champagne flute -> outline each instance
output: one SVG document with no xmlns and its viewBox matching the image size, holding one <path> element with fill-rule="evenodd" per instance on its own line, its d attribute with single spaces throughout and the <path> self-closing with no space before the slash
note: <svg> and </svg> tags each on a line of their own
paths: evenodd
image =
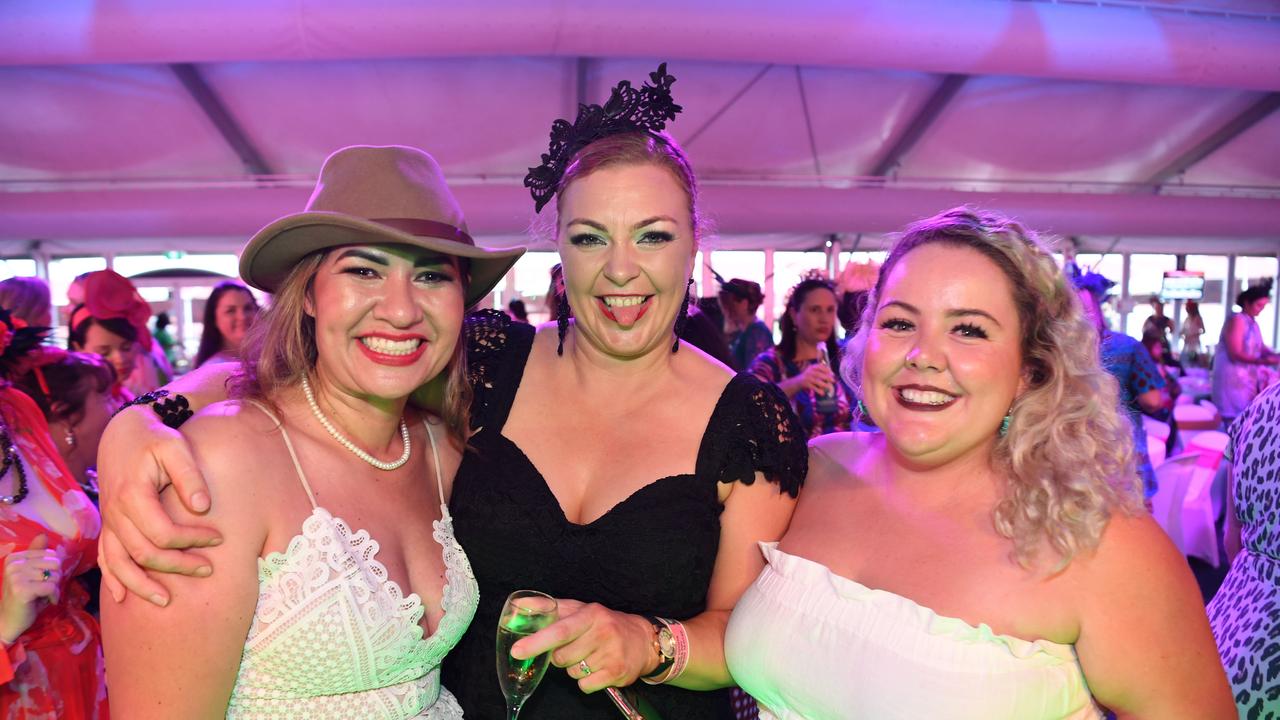
<svg viewBox="0 0 1280 720">
<path fill-rule="evenodd" d="M 549 660 L 549 651 L 524 660 L 513 658 L 510 651 L 515 642 L 552 624 L 557 618 L 557 601 L 546 594 L 530 590 L 517 590 L 508 596 L 501 613 L 497 630 L 497 671 L 499 683 L 507 702 L 508 720 L 517 720 L 520 709 L 539 684 L 546 670 Z"/>
</svg>

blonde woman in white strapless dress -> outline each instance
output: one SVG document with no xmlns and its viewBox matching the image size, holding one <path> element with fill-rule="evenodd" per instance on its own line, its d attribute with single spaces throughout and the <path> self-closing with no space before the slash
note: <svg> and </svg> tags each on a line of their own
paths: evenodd
<svg viewBox="0 0 1280 720">
<path fill-rule="evenodd" d="M 1195 583 L 1183 558 L 1143 510 L 1126 421 L 1118 412 L 1115 382 L 1099 367 L 1091 328 L 1048 251 L 1020 225 L 999 216 L 960 208 L 912 225 L 890 253 L 842 369 L 882 433 L 828 435 L 811 443 L 809 474 L 790 528 L 780 543 L 761 546 L 767 565 L 731 615 L 725 653 L 734 679 L 760 702 L 762 718 L 785 720 L 910 719 L 1031 720 L 1101 718 L 1104 705 L 1122 718 L 1194 719 L 1235 718 L 1234 708 Z"/>
</svg>

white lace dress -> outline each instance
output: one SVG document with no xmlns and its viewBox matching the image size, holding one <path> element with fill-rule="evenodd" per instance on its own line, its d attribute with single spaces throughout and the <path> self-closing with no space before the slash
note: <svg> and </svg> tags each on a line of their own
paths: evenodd
<svg viewBox="0 0 1280 720">
<path fill-rule="evenodd" d="M 259 560 L 259 597 L 226 717 L 251 720 L 308 718 L 318 720 L 402 720 L 412 718 L 447 720 L 463 717 L 458 703 L 440 683 L 440 664 L 464 632 L 475 613 L 479 590 L 464 552 L 455 539 L 441 484 L 441 520 L 434 522 L 434 538 L 441 546 L 445 565 L 444 614 L 434 633 L 426 638 L 419 622 L 425 610 L 417 593 L 405 596 L 376 558 L 380 545 L 363 530 L 355 530 L 317 504 L 286 433 L 283 437 L 314 509 L 285 551 Z M 437 452 L 431 425 L 427 425 L 433 452 Z"/>
</svg>

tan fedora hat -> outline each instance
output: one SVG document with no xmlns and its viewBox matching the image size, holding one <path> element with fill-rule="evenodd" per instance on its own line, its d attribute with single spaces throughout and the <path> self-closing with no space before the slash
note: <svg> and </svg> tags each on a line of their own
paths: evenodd
<svg viewBox="0 0 1280 720">
<path fill-rule="evenodd" d="M 468 307 L 477 303 L 491 290 L 524 252 L 522 247 L 499 250 L 479 248 L 468 233 L 463 214 L 436 161 L 424 151 L 406 146 L 350 146 L 336 151 L 325 160 L 314 191 L 303 212 L 283 216 L 260 230 L 244 247 L 240 256 L 240 274 L 246 284 L 273 293 L 305 255 L 331 247 L 356 244 L 408 244 L 469 260 L 470 282 L 465 299 Z"/>
</svg>

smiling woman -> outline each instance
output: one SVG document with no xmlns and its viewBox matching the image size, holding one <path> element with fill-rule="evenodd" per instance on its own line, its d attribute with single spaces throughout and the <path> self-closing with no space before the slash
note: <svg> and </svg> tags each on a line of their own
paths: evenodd
<svg viewBox="0 0 1280 720">
<path fill-rule="evenodd" d="M 248 283 L 275 295 L 275 301 L 245 338 L 246 363 L 231 380 L 233 400 L 210 404 L 182 427 L 215 506 L 198 516 L 167 492 L 165 509 L 179 520 L 208 522 L 226 541 L 208 551 L 200 580 L 172 574 L 162 580 L 172 599 L 166 610 L 133 595 L 103 609 L 107 662 L 117 713 L 132 718 L 289 716 L 338 719 L 357 716 L 459 718 L 462 710 L 440 681 L 440 664 L 473 616 L 478 593 L 466 556 L 455 539 L 446 502 L 465 438 L 469 394 L 459 338 L 464 308 L 491 288 L 522 251 L 491 252 L 475 247 L 434 159 L 415 148 L 352 147 L 329 157 L 307 212 L 288 216 L 259 231 L 241 255 L 241 274 Z M 412 391 L 437 377 L 444 378 L 446 401 L 440 418 L 406 407 Z"/>
<path fill-rule="evenodd" d="M 1047 249 L 1017 222 L 960 207 L 909 227 L 883 265 L 842 369 L 883 433 L 829 435 L 812 443 L 806 489 L 784 539 L 763 548 L 768 565 L 735 610 L 725 641 L 733 676 L 762 704 L 762 717 L 975 717 L 1016 720 L 1102 718 L 1101 705 L 1132 718 L 1235 718 L 1196 586 L 1182 557 L 1142 508 L 1127 424 L 1118 411 L 1116 384 L 1099 364 L 1095 332 Z"/>
</svg>

